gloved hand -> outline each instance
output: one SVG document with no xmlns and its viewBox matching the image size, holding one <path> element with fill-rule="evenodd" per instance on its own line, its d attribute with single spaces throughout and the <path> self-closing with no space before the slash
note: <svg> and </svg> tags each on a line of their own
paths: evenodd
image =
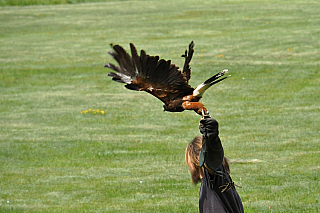
<svg viewBox="0 0 320 213">
<path fill-rule="evenodd" d="M 205 116 L 204 118 L 200 120 L 199 129 L 202 135 L 203 133 L 204 137 L 208 137 L 212 138 L 213 137 L 217 137 L 219 133 L 218 128 L 218 123 L 215 119 L 208 116 Z"/>
</svg>

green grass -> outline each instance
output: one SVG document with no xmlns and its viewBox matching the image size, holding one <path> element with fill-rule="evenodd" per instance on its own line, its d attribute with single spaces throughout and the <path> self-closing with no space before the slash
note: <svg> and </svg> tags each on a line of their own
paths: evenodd
<svg viewBox="0 0 320 213">
<path fill-rule="evenodd" d="M 113 1 L 111 0 L 0 0 L 0 6 L 18 6 L 37 5 L 49 5 L 66 4 L 82 3 L 95 2 L 102 2 Z M 118 0 L 120 1 L 122 0 Z"/>
<path fill-rule="evenodd" d="M 157 54 L 166 59 L 170 59 L 179 66 L 183 65 L 182 54 L 192 39 L 195 43 L 196 50 L 192 64 L 192 74 L 191 85 L 195 86 L 222 69 L 228 68 L 232 77 L 209 90 L 201 100 L 220 123 L 220 134 L 227 156 L 231 161 L 231 174 L 235 182 L 244 188 L 238 190 L 243 202 L 246 212 L 319 212 L 320 206 L 319 164 L 320 106 L 319 38 L 320 6 L 316 1 L 291 0 L 283 1 L 200 1 L 159 1 L 110 1 L 106 2 L 41 6 L 0 7 L 0 104 L 0 212 L 198 212 L 198 187 L 192 186 L 184 158 L 184 151 L 188 142 L 199 133 L 198 124 L 200 117 L 193 112 L 173 113 L 163 112 L 160 101 L 147 94 L 127 90 L 122 85 L 111 81 L 107 74 L 109 70 L 102 67 L 107 62 L 114 62 L 107 53 L 110 49 L 109 43 L 118 43 L 129 49 L 129 41 L 150 54 Z M 106 114 L 80 113 L 89 109 L 102 109 Z"/>
</svg>

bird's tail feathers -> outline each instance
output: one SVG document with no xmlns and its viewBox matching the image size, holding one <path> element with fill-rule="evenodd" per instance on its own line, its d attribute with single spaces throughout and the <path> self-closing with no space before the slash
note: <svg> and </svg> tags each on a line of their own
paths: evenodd
<svg viewBox="0 0 320 213">
<path fill-rule="evenodd" d="M 193 96 L 198 97 L 202 97 L 203 93 L 209 88 L 213 85 L 220 82 L 221 81 L 231 76 L 231 75 L 221 78 L 220 77 L 224 76 L 228 71 L 228 69 L 224 69 L 224 70 L 220 72 L 208 79 L 203 83 L 196 87 L 193 93 Z"/>
</svg>

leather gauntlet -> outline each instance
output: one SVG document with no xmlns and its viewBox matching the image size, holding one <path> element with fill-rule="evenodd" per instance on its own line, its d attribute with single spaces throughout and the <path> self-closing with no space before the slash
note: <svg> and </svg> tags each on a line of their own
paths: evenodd
<svg viewBox="0 0 320 213">
<path fill-rule="evenodd" d="M 219 137 L 218 122 L 213 118 L 206 116 L 205 117 L 205 118 L 200 120 L 199 130 L 203 136 L 202 145 L 202 147 L 199 158 L 199 165 L 203 167 L 204 163 L 212 170 L 215 171 L 219 168 L 223 160 L 224 154 L 223 148 Z"/>
</svg>

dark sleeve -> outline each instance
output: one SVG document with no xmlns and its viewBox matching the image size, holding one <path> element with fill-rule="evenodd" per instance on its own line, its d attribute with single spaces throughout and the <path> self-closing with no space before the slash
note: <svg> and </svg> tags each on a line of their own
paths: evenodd
<svg viewBox="0 0 320 213">
<path fill-rule="evenodd" d="M 200 165 L 202 160 L 208 167 L 214 171 L 218 170 L 220 165 L 222 164 L 223 159 L 224 155 L 224 151 L 219 137 L 218 123 L 214 118 L 208 117 L 206 117 L 200 121 L 199 129 L 203 136 L 203 145 L 201 150 L 201 154 L 199 154 L 203 156 L 199 156 L 199 161 Z"/>
</svg>

